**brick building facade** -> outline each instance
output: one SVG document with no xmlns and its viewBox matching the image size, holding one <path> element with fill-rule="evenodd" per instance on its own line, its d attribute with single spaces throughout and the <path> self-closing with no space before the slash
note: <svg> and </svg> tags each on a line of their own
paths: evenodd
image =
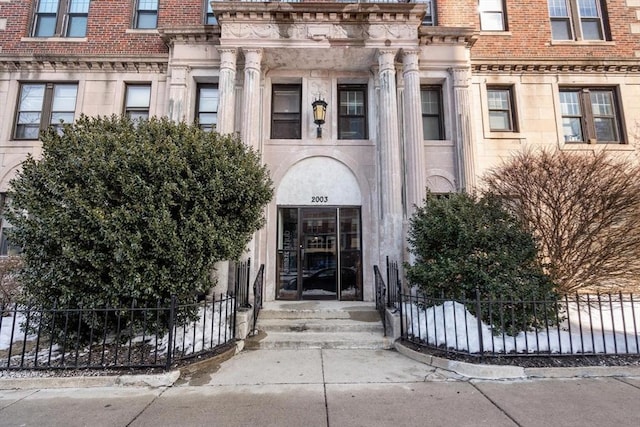
<svg viewBox="0 0 640 427">
<path fill-rule="evenodd" d="M 360 2 L 262 2 L 183 0 L 0 0 L 0 192 L 4 193 L 27 153 L 39 154 L 38 130 L 83 114 L 128 114 L 133 117 L 168 116 L 175 120 L 194 121 L 223 133 L 240 132 L 244 142 L 260 151 L 274 181 L 275 198 L 265 211 L 267 225 L 256 235 L 248 252 L 257 264 L 265 264 L 266 300 L 313 298 L 373 300 L 373 265 L 383 264 L 385 258 L 406 259 L 405 234 L 414 205 L 420 205 L 426 187 L 439 194 L 473 188 L 484 171 L 517 150 L 540 146 L 569 150 L 634 153 L 640 105 L 640 0 L 443 0 Z M 328 103 L 320 137 L 313 119 L 312 103 L 319 98 Z M 2 253 L 11 251 L 3 239 Z"/>
</svg>

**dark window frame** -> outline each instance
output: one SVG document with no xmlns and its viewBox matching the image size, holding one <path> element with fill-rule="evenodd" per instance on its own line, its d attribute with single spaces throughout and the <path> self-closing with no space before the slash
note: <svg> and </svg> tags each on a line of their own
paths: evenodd
<svg viewBox="0 0 640 427">
<path fill-rule="evenodd" d="M 338 84 L 338 139 L 343 140 L 364 140 L 368 139 L 368 86 L 365 84 Z M 362 106 L 363 114 L 352 114 L 343 112 L 342 103 L 342 94 L 347 92 L 358 92 L 362 93 Z M 357 137 L 347 136 L 347 127 L 352 130 L 352 126 L 346 126 L 344 125 L 353 121 L 362 121 L 363 133 L 362 135 L 355 135 Z M 348 133 L 354 133 L 350 129 Z"/>
<path fill-rule="evenodd" d="M 86 5 L 86 11 L 72 11 L 72 7 L 76 0 L 57 0 L 57 6 L 55 12 L 51 11 L 43 12 L 40 11 L 43 0 L 40 0 L 34 4 L 33 19 L 31 34 L 32 37 L 57 37 L 80 38 L 86 37 L 88 22 L 88 18 L 91 1 L 88 1 Z M 74 27 L 72 23 L 76 19 L 85 18 L 82 34 L 71 35 L 71 32 Z M 52 32 L 43 32 L 40 25 L 45 18 L 56 20 Z"/>
<path fill-rule="evenodd" d="M 15 117 L 13 129 L 13 140 L 35 140 L 39 139 L 39 133 L 51 126 L 60 129 L 60 122 L 54 122 L 53 115 L 73 114 L 74 120 L 77 106 L 78 82 L 21 82 L 18 93 L 18 98 L 15 113 Z M 73 111 L 69 110 L 54 110 L 55 94 L 56 88 L 61 86 L 74 86 L 76 90 Z M 42 87 L 42 101 L 39 109 L 31 109 L 33 110 L 22 109 L 22 100 L 25 99 L 23 91 L 29 86 L 36 87 Z M 26 122 L 21 123 L 21 114 L 39 114 L 39 121 L 35 124 Z M 24 136 L 25 131 L 20 131 L 21 126 L 25 130 L 29 128 L 38 129 L 38 134 L 33 137 L 28 136 Z"/>
<path fill-rule="evenodd" d="M 481 6 L 482 0 L 478 0 L 478 7 L 480 27 L 480 31 L 490 31 L 499 32 L 508 31 L 507 9 L 506 0 L 499 0 L 499 3 L 502 5 L 500 10 L 487 9 L 489 10 L 482 10 Z M 501 28 L 499 29 L 491 28 L 487 29 L 483 28 L 483 16 L 495 15 L 496 14 L 500 15 Z"/>
<path fill-rule="evenodd" d="M 302 84 L 272 84 L 271 115 L 271 128 L 270 139 L 301 139 L 302 131 L 301 126 L 302 122 L 301 118 L 302 104 Z M 297 92 L 298 102 L 298 112 L 280 111 L 276 111 L 276 103 L 277 91 L 293 91 Z M 287 130 L 292 130 L 292 133 L 288 133 Z"/>
<path fill-rule="evenodd" d="M 204 14 L 204 24 L 207 25 L 216 25 L 218 24 L 217 19 L 213 11 L 211 3 L 211 0 L 204 0 L 204 4 L 203 8 Z"/>
<path fill-rule="evenodd" d="M 607 86 L 561 86 L 559 89 L 559 94 L 566 93 L 576 94 L 580 111 L 573 114 L 563 112 L 563 103 L 562 96 L 560 96 L 560 109 L 562 129 L 562 135 L 564 142 L 568 144 L 583 143 L 593 144 L 597 143 L 608 144 L 626 144 L 626 139 L 624 129 L 624 122 L 620 95 L 617 87 Z M 594 106 L 592 95 L 597 93 L 602 94 L 608 94 L 611 102 L 609 104 L 612 114 L 598 114 L 594 112 Z M 610 130 L 615 135 L 613 140 L 598 139 L 598 130 L 596 124 L 599 120 L 603 121 L 607 120 L 611 121 L 612 125 Z M 565 130 L 566 126 L 565 119 L 573 120 L 577 119 L 580 126 L 580 139 L 568 139 Z"/>
<path fill-rule="evenodd" d="M 134 29 L 149 30 L 158 29 L 159 5 L 159 0 L 151 0 L 155 2 L 155 9 L 143 9 L 141 8 L 143 0 L 136 0 L 135 4 L 134 13 L 133 23 L 132 28 Z M 154 26 L 141 26 L 141 17 L 154 17 Z"/>
<path fill-rule="evenodd" d="M 600 0 L 594 0 L 597 16 L 582 16 L 580 12 L 580 7 L 577 0 L 555 0 L 563 2 L 566 10 L 566 15 L 552 15 L 552 9 L 548 0 L 548 10 L 551 28 L 551 39 L 555 41 L 605 41 L 610 40 L 610 32 L 606 5 L 606 1 Z M 590 37 L 585 34 L 585 23 L 596 23 L 599 37 Z M 568 32 L 567 37 L 561 37 L 559 31 L 554 35 L 554 22 L 559 30 L 558 24 L 564 24 L 563 26 Z"/>
<path fill-rule="evenodd" d="M 489 130 L 492 132 L 510 132 L 517 133 L 519 130 L 517 108 L 515 100 L 515 90 L 513 86 L 492 85 L 488 85 L 486 89 L 487 93 L 487 106 Z M 489 99 L 489 92 L 501 92 L 507 94 L 507 101 L 508 103 L 507 108 L 492 108 Z M 506 111 L 506 115 L 509 120 L 509 126 L 506 128 L 493 128 L 491 125 L 491 116 L 494 111 L 504 114 Z"/>
<path fill-rule="evenodd" d="M 444 140 L 446 139 L 444 123 L 443 100 L 443 95 L 442 86 L 432 85 L 423 85 L 420 87 L 421 95 L 421 114 L 422 118 L 423 138 L 425 140 Z M 422 99 L 422 92 L 435 92 L 438 98 L 438 113 L 436 114 L 429 112 L 425 112 L 423 108 Z M 430 139 L 426 138 L 425 127 L 425 118 L 429 118 L 432 117 L 436 117 L 438 125 L 438 139 Z"/>
<path fill-rule="evenodd" d="M 196 114 L 195 120 L 199 127 L 204 130 L 209 131 L 215 131 L 217 127 L 217 119 L 218 109 L 219 103 L 214 110 L 201 110 L 201 91 L 204 89 L 215 89 L 218 93 L 218 103 L 219 101 L 219 91 L 218 84 L 210 83 L 198 83 L 196 89 Z M 202 114 L 215 114 L 215 121 L 211 124 L 207 122 L 203 123 L 201 119 Z"/>
<path fill-rule="evenodd" d="M 141 113 L 146 113 L 146 117 L 142 119 L 148 120 L 150 116 L 150 107 L 151 103 L 152 87 L 151 83 L 127 83 L 125 86 L 124 109 L 124 114 L 131 118 L 132 113 L 137 113 L 138 116 Z M 129 88 L 138 88 L 140 87 L 145 87 L 149 89 L 148 102 L 146 106 L 131 106 L 129 103 L 130 98 L 129 95 Z M 140 119 L 140 117 L 135 117 L 132 119 Z"/>
</svg>

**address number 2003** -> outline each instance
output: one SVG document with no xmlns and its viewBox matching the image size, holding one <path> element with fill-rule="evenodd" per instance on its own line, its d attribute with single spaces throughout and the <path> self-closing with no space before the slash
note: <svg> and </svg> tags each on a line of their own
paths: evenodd
<svg viewBox="0 0 640 427">
<path fill-rule="evenodd" d="M 311 198 L 311 202 L 314 203 L 328 203 L 328 196 L 312 196 Z"/>
</svg>

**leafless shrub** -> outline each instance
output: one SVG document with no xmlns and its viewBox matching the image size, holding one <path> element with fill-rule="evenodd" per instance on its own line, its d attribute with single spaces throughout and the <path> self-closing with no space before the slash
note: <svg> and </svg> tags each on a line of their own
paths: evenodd
<svg viewBox="0 0 640 427">
<path fill-rule="evenodd" d="M 548 264 L 549 272 L 563 294 L 586 289 L 604 291 L 627 289 L 637 284 L 640 276 L 640 169 L 633 162 L 614 158 L 605 151 L 582 153 L 567 152 L 559 151 L 524 152 L 515 156 L 490 172 L 485 176 L 486 190 L 510 200 L 515 213 L 520 217 L 538 239 L 542 256 Z"/>
<path fill-rule="evenodd" d="M 20 287 L 16 275 L 17 271 L 22 265 L 22 259 L 18 256 L 12 256 L 8 257 L 4 257 L 0 258 L 0 305 L 8 304 L 16 301 L 17 298 L 20 292 Z"/>
</svg>

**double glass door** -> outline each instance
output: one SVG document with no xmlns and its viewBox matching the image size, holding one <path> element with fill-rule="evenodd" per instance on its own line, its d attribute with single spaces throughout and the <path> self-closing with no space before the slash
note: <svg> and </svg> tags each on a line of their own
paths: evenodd
<svg viewBox="0 0 640 427">
<path fill-rule="evenodd" d="M 293 300 L 302 299 L 319 299 L 362 300 L 361 228 L 360 207 L 327 208 L 323 207 L 280 207 L 278 214 L 277 298 Z"/>
</svg>

